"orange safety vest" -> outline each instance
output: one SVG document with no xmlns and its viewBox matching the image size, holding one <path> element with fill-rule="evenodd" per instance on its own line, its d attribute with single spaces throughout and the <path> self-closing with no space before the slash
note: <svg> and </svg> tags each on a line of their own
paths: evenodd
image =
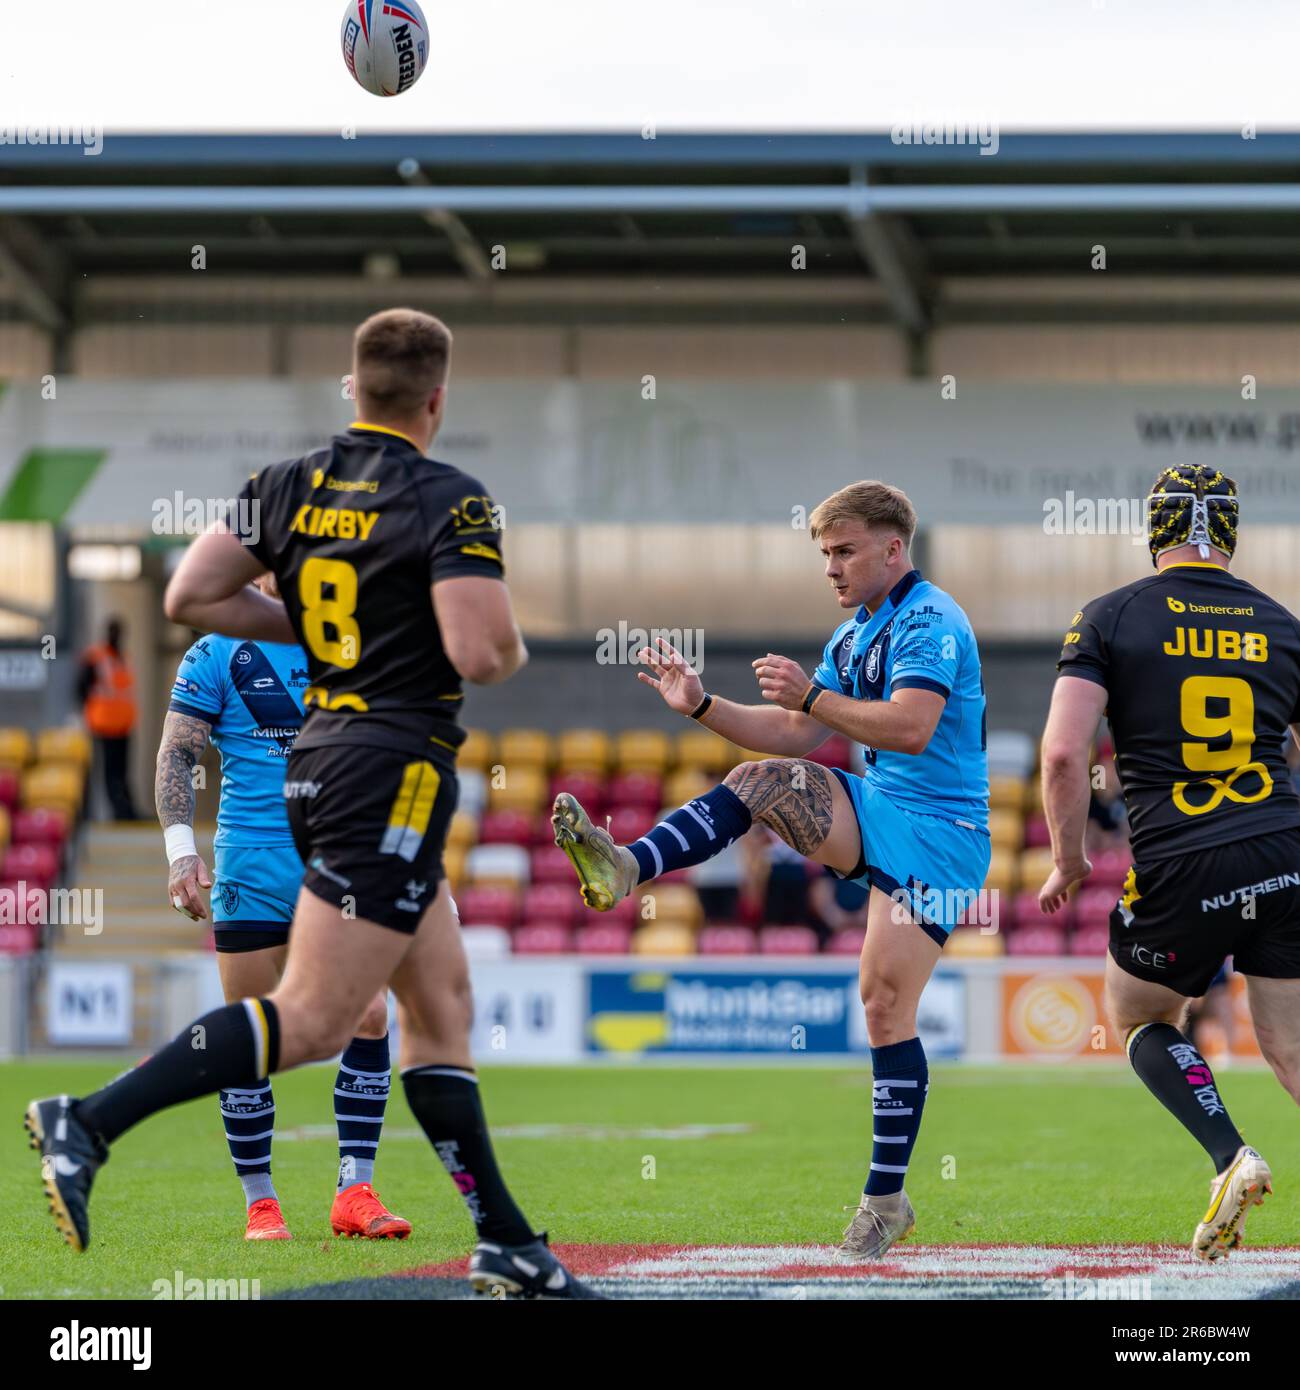
<svg viewBox="0 0 1300 1390">
<path fill-rule="evenodd" d="M 134 680 L 129 669 L 117 653 L 105 644 L 99 644 L 86 651 L 85 660 L 94 667 L 95 681 L 85 704 L 85 719 L 90 732 L 97 737 L 116 738 L 130 734 L 136 719 L 136 706 L 133 692 Z"/>
</svg>

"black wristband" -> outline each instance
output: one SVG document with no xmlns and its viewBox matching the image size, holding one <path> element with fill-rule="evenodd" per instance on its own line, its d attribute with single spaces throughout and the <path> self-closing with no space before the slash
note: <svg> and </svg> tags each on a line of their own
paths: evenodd
<svg viewBox="0 0 1300 1390">
<path fill-rule="evenodd" d="M 810 714 L 813 705 L 820 694 L 824 693 L 824 689 L 811 683 L 809 691 L 805 697 L 800 710 L 805 714 Z"/>
<path fill-rule="evenodd" d="M 707 711 L 713 702 L 713 695 L 705 693 L 702 700 L 695 710 L 690 713 L 689 717 L 698 721 Z"/>
</svg>

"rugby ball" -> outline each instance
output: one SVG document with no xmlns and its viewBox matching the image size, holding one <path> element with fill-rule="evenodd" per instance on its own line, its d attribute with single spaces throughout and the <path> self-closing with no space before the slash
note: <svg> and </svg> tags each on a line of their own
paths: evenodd
<svg viewBox="0 0 1300 1390">
<path fill-rule="evenodd" d="M 420 6 L 412 0 L 349 0 L 342 22 L 341 39 L 345 64 L 358 84 L 373 95 L 385 97 L 396 96 L 410 90 L 425 69 L 429 51 L 427 24 Z"/>
</svg>

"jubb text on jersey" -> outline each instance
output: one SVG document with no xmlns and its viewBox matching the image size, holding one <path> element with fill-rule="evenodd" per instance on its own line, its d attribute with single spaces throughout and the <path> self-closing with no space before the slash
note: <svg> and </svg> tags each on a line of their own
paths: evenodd
<svg viewBox="0 0 1300 1390">
<path fill-rule="evenodd" d="M 1243 633 L 1228 629 L 1204 629 L 1179 627 L 1175 627 L 1173 639 L 1163 642 L 1163 653 L 1172 656 L 1186 655 L 1197 658 L 1264 662 L 1268 661 L 1268 640 L 1265 634 L 1250 632 Z"/>
</svg>

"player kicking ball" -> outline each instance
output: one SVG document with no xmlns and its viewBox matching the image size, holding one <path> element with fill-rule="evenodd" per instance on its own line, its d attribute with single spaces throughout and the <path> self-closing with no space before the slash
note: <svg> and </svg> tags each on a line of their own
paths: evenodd
<svg viewBox="0 0 1300 1390">
<path fill-rule="evenodd" d="M 294 907 L 303 874 L 285 810 L 284 769 L 303 720 L 300 690 L 308 686 L 306 655 L 298 645 L 252 642 L 213 634 L 194 643 L 182 658 L 171 696 L 156 764 L 155 798 L 169 861 L 168 897 L 174 907 L 196 921 L 207 917 L 201 890 L 212 887 L 212 918 L 220 976 L 227 1003 L 272 992 L 282 973 Z M 333 1087 L 340 1156 L 337 1190 L 329 1217 L 335 1236 L 405 1239 L 411 1223 L 387 1210 L 371 1184 L 391 1081 L 386 994 L 375 997 L 342 1056 Z M 221 1090 L 219 1100 L 225 1133 L 247 1206 L 246 1240 L 281 1240 L 291 1238 L 270 1173 L 275 1106 L 270 1079 L 263 1076 L 252 1088 Z M 216 887 L 194 844 L 194 773 L 210 740 L 220 751 L 222 779 L 215 843 Z M 264 594 L 278 598 L 273 575 L 255 581 Z"/>
<path fill-rule="evenodd" d="M 1105 982 L 1106 1007 L 1138 1078 L 1207 1152 L 1213 1166 L 1210 1204 L 1194 1233 L 1190 1249 L 1203 1261 L 1223 1259 L 1241 1242 L 1247 1211 L 1272 1190 L 1270 1165 L 1237 1132 L 1210 1068 L 1183 1029 L 1190 1001 L 1204 994 L 1228 955 L 1245 978 L 1259 1046 L 1285 1089 L 1300 1101 L 1300 801 L 1292 785 L 1282 746 L 1300 719 L 1300 624 L 1284 607 L 1228 571 L 1237 543 L 1238 503 L 1235 482 L 1218 471 L 1188 464 L 1163 470 L 1147 499 L 1149 542 L 1156 573 L 1094 600 L 1077 613 L 1064 643 L 1042 748 L 1043 792 L 1056 866 L 1038 895 L 1044 913 L 1063 908 L 1069 890 L 1090 872 L 1083 845 L 1089 795 L 1089 750 L 1102 713 L 1108 717 L 1129 818 L 1133 865 L 1112 916 Z"/>
<path fill-rule="evenodd" d="M 806 857 L 871 890 L 859 975 L 873 1070 L 872 1152 L 865 1188 L 839 1251 L 856 1260 L 877 1259 L 912 1232 L 916 1216 L 903 1186 L 929 1089 L 927 1062 L 916 1024 L 917 1004 L 957 917 L 983 886 L 990 858 L 984 697 L 977 647 L 968 620 L 950 596 L 923 578 L 909 558 L 916 514 L 901 490 L 880 482 L 861 482 L 838 492 L 815 508 L 809 522 L 840 608 L 854 614 L 837 628 L 811 678 L 791 659 L 771 653 L 753 662 L 764 706 L 741 705 L 707 694 L 692 668 L 666 642 L 638 654 L 655 674 L 637 673 L 675 710 L 742 746 L 774 755 L 736 767 L 719 786 L 675 811 L 633 845 L 619 845 L 565 792 L 556 797 L 553 818 L 556 840 L 577 870 L 585 903 L 603 911 L 661 874 L 704 862 L 760 822 Z M 804 759 L 835 731 L 866 746 L 866 771 L 860 778 Z"/>
</svg>

